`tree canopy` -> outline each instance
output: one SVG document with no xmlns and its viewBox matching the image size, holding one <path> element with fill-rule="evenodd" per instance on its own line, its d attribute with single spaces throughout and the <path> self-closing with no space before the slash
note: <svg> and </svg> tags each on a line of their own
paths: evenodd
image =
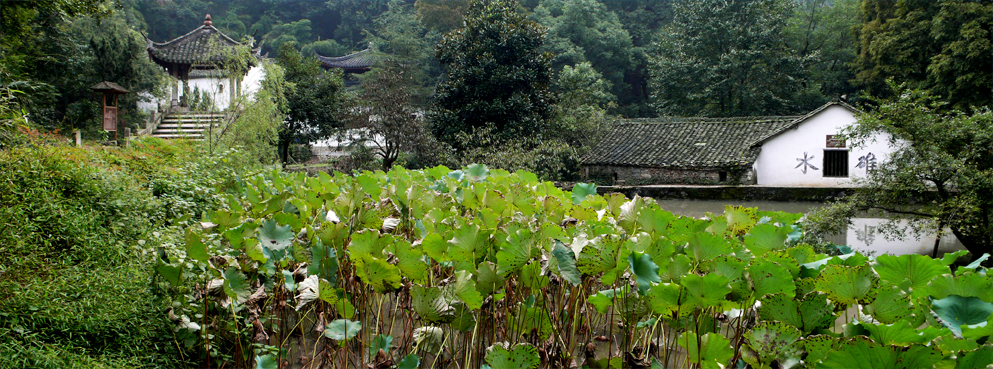
<svg viewBox="0 0 993 369">
<path fill-rule="evenodd" d="M 493 125 L 495 134 L 506 137 L 535 135 L 542 132 L 551 114 L 552 96 L 550 86 L 552 81 L 551 54 L 541 51 L 545 38 L 545 29 L 519 12 L 517 1 L 489 1 L 474 1 L 469 7 L 465 27 L 447 34 L 437 48 L 437 58 L 447 69 L 446 79 L 438 86 L 432 130 L 437 137 L 457 148 L 463 148 L 464 144 L 456 141 L 457 133 Z"/>
<path fill-rule="evenodd" d="M 651 67 L 655 106 L 662 115 L 736 116 L 788 114 L 803 110 L 797 103 L 797 95 L 807 74 L 804 68 L 805 58 L 795 55 L 786 43 L 785 32 L 792 9 L 792 3 L 784 0 L 760 0 L 756 1 L 736 0 L 723 1 L 707 0 L 686 0 L 675 3 L 673 22 L 662 32 L 651 56 Z"/>
<path fill-rule="evenodd" d="M 327 71 L 322 69 L 318 60 L 314 58 L 306 58 L 290 45 L 282 45 L 277 62 L 285 69 L 285 99 L 278 99 L 286 116 L 284 124 L 279 134 L 279 147 L 280 157 L 285 165 L 289 160 L 289 148 L 291 144 L 309 144 L 314 141 L 328 138 L 344 125 L 343 114 L 346 108 L 346 99 L 341 71 L 335 69 Z"/>
</svg>

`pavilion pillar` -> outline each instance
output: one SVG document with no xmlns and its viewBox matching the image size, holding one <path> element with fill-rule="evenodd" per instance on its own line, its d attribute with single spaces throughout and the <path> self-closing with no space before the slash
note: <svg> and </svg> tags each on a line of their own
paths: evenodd
<svg viewBox="0 0 993 369">
<path fill-rule="evenodd" d="M 179 78 L 179 73 L 177 68 L 173 67 L 171 71 L 172 76 L 174 79 L 172 82 L 172 87 L 171 91 L 172 95 L 171 106 L 175 107 L 179 105 L 179 94 L 178 90 Z"/>
<path fill-rule="evenodd" d="M 190 102 L 189 97 L 190 92 L 188 82 L 188 69 L 183 71 L 182 75 L 183 93 L 182 105 L 188 107 Z"/>
</svg>

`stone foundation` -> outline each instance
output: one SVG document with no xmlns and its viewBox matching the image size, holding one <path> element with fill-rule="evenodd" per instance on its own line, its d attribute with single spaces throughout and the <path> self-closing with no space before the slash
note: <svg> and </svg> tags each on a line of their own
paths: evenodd
<svg viewBox="0 0 993 369">
<path fill-rule="evenodd" d="M 751 184 L 755 181 L 751 170 L 744 170 L 737 168 L 701 168 L 697 169 L 640 167 L 628 166 L 602 166 L 588 165 L 583 167 L 583 175 L 585 179 L 608 185 L 641 185 L 664 184 L 725 184 L 730 185 Z"/>
</svg>

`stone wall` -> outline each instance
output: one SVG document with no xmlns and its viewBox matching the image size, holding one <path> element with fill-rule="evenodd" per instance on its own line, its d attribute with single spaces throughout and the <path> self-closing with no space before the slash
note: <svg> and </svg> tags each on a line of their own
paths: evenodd
<svg viewBox="0 0 993 369">
<path fill-rule="evenodd" d="M 751 170 L 715 168 L 686 169 L 682 168 L 663 168 L 628 166 L 610 166 L 588 165 L 583 167 L 583 177 L 601 184 L 632 185 L 673 184 L 751 184 L 753 176 Z"/>
</svg>

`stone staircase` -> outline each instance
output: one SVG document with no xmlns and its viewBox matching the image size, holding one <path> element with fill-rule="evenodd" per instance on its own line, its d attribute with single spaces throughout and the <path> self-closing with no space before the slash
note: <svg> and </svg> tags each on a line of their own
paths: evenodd
<svg viewBox="0 0 993 369">
<path fill-rule="evenodd" d="M 204 131 L 212 126 L 216 129 L 220 128 L 226 115 L 222 112 L 184 112 L 166 115 L 151 133 L 151 136 L 166 139 L 171 139 L 182 138 L 194 140 L 202 140 L 204 136 Z"/>
</svg>

